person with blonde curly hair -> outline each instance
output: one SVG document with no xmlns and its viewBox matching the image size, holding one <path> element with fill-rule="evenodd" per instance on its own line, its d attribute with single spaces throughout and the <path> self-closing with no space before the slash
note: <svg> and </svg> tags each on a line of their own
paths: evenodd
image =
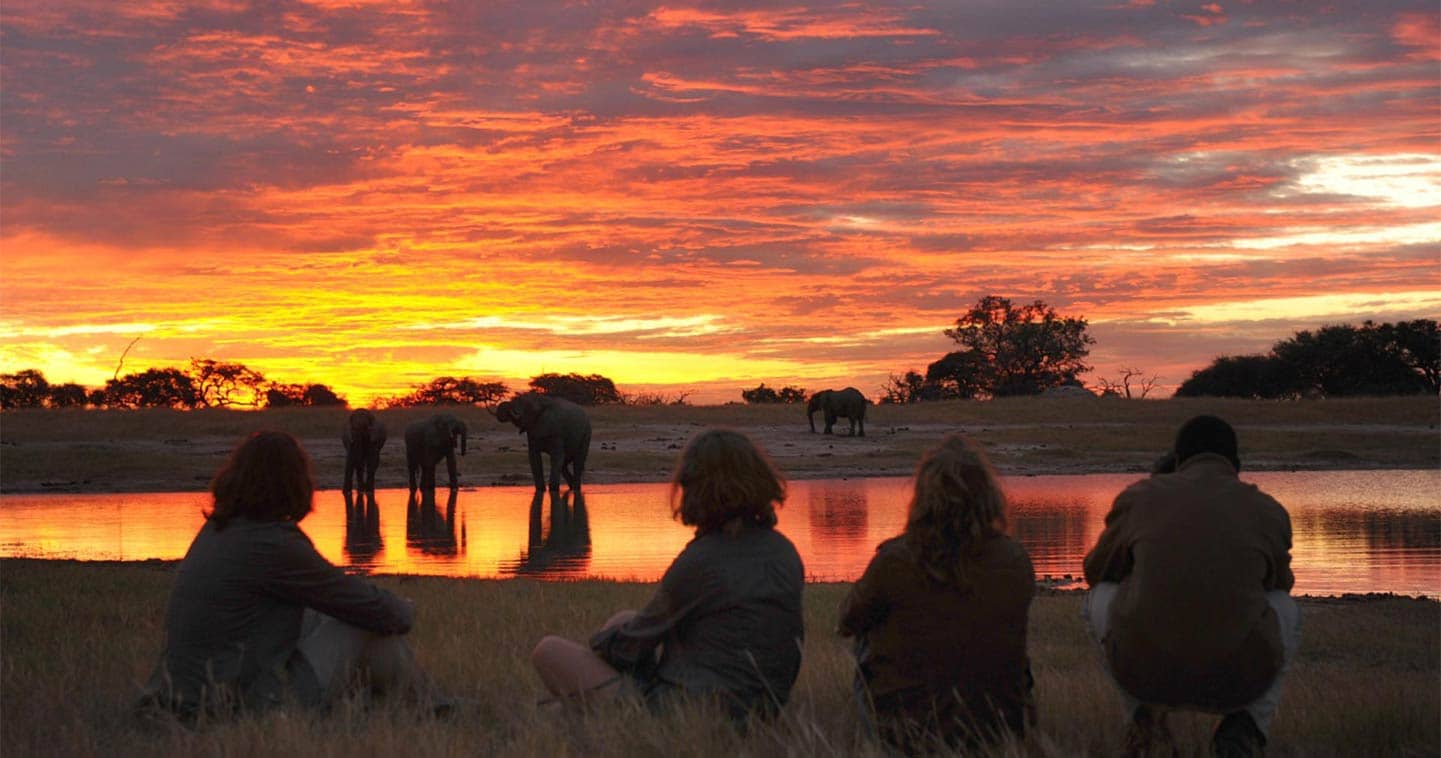
<svg viewBox="0 0 1441 758">
<path fill-rule="evenodd" d="M 695 437 L 680 456 L 672 482 L 671 514 L 696 534 L 667 569 L 652 600 L 642 609 L 617 612 L 586 645 L 553 635 L 540 640 L 531 657 L 547 689 L 560 700 L 572 702 L 636 696 L 656 710 L 685 699 L 714 701 L 734 719 L 771 715 L 785 704 L 799 671 L 804 628 L 801 603 L 804 578 L 802 562 L 792 543 L 776 529 L 776 508 L 785 499 L 785 483 L 763 452 L 745 434 L 714 428 Z"/>
<path fill-rule="evenodd" d="M 866 723 L 882 740 L 908 753 L 970 747 L 1011 734 L 1022 735 L 1034 711 L 1026 638 L 1028 611 L 1034 591 L 1035 574 L 1025 548 L 1007 535 L 1006 500 L 995 472 L 979 446 L 958 434 L 950 436 L 919 460 L 904 533 L 880 544 L 873 558 L 840 607 L 839 634 L 855 638 L 859 670 L 856 684 Z"/>
</svg>

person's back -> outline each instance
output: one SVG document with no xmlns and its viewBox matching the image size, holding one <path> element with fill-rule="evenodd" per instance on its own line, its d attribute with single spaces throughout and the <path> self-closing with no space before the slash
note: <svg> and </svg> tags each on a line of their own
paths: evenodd
<svg viewBox="0 0 1441 758">
<path fill-rule="evenodd" d="M 904 536 L 881 543 L 869 573 L 874 586 L 867 586 L 841 609 L 841 632 L 865 637 L 859 662 L 871 694 L 883 712 L 894 699 L 896 710 L 923 710 L 954 692 L 977 728 L 1023 731 L 1029 662 L 1026 649 L 1028 609 L 1034 593 L 1034 572 L 1028 556 L 1019 543 L 1004 535 L 996 535 L 976 546 L 972 586 L 965 591 L 929 576 Z M 883 604 L 883 623 L 872 618 Z"/>
<path fill-rule="evenodd" d="M 207 522 L 179 566 L 166 613 L 166 648 L 162 657 L 172 696 L 177 702 L 199 707 L 202 698 L 239 698 L 235 704 L 252 708 L 276 705 L 284 689 L 282 672 L 297 646 L 307 603 L 344 622 L 385 634 L 403 634 L 409 630 L 412 616 L 409 606 L 394 596 L 327 565 L 295 523 L 233 518 L 222 530 Z M 225 707 L 225 703 L 211 702 L 204 707 Z"/>
<path fill-rule="evenodd" d="M 1201 696 L 1216 701 L 1216 707 L 1245 703 L 1264 690 L 1279 668 L 1283 650 L 1274 615 L 1266 601 L 1266 591 L 1289 589 L 1293 584 L 1288 555 L 1290 532 L 1288 514 L 1274 499 L 1238 478 L 1230 463 L 1217 454 L 1201 454 L 1188 459 L 1176 473 L 1140 481 L 1118 497 L 1113 513 L 1130 508 L 1126 528 L 1101 539 L 1085 561 L 1088 581 L 1102 581 L 1128 553 L 1132 563 L 1111 606 L 1109 650 L 1117 677 L 1140 697 L 1158 702 L 1186 702 Z M 1204 693 L 1196 691 L 1193 679 L 1208 678 L 1218 667 L 1231 670 L 1222 685 Z"/>
<path fill-rule="evenodd" d="M 723 694 L 746 710 L 767 710 L 785 702 L 799 671 L 801 652 L 797 641 L 803 637 L 801 600 L 804 578 L 800 557 L 788 539 L 771 528 L 749 525 L 699 536 L 682 552 L 662 583 L 661 591 L 670 594 L 690 609 L 664 639 L 657 676 L 693 694 Z"/>
<path fill-rule="evenodd" d="M 179 566 L 166 609 L 164 648 L 139 705 L 145 716 L 169 710 L 186 721 L 246 709 L 269 708 L 292 696 L 313 707 L 327 705 L 355 672 L 368 672 L 368 684 L 375 692 L 393 691 L 418 699 L 436 694 L 399 635 L 409 631 L 414 615 L 411 604 L 360 578 L 348 575 L 319 554 L 297 524 L 310 512 L 313 493 L 309 459 L 294 438 L 282 432 L 257 432 L 239 444 L 212 484 L 214 506 Z"/>
<path fill-rule="evenodd" d="M 860 679 L 868 696 L 864 712 L 874 712 L 879 737 L 904 750 L 928 751 L 944 745 L 953 748 L 994 739 L 1007 733 L 1024 734 L 1031 698 L 1031 680 L 1026 646 L 1028 609 L 1034 592 L 1034 570 L 1022 545 L 1005 535 L 1005 501 L 996 477 L 979 448 L 957 434 L 921 458 L 905 533 L 883 543 L 840 607 L 839 633 L 855 637 Z"/>
<path fill-rule="evenodd" d="M 786 537 L 776 531 L 776 509 L 785 499 L 784 481 L 761 450 L 742 434 L 727 430 L 707 430 L 693 439 L 681 454 L 672 484 L 672 514 L 697 534 L 671 564 L 645 609 L 618 611 L 585 645 L 552 634 L 541 639 L 531 658 L 547 689 L 565 703 L 636 696 L 658 711 L 690 697 L 718 701 L 738 725 L 755 716 L 769 717 L 785 704 L 799 671 L 804 631 L 802 600 L 804 569 L 798 553 Z"/>
<path fill-rule="evenodd" d="M 1236 745 L 1262 745 L 1279 697 L 1279 681 L 1296 644 L 1299 615 L 1287 592 L 1295 582 L 1290 567 L 1291 529 L 1287 512 L 1274 499 L 1238 478 L 1239 460 L 1234 430 L 1218 417 L 1198 416 L 1181 427 L 1176 440 L 1176 470 L 1135 483 L 1119 494 L 1106 518 L 1106 527 L 1085 560 L 1085 576 L 1092 588 L 1085 606 L 1088 625 L 1104 649 L 1106 666 L 1121 689 L 1133 720 L 1132 739 L 1143 743 L 1163 736 L 1163 719 L 1148 710 L 1154 706 L 1185 708 L 1228 714 L 1216 736 L 1217 750 Z"/>
</svg>

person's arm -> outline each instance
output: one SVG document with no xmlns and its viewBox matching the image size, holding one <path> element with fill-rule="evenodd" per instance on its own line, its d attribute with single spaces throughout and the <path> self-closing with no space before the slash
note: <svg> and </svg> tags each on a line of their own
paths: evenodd
<svg viewBox="0 0 1441 758">
<path fill-rule="evenodd" d="M 590 638 L 590 647 L 600 657 L 619 671 L 643 671 L 654 665 L 656 649 L 676 627 L 701 604 L 711 591 L 711 583 L 703 566 L 684 550 L 663 576 L 656 593 L 649 602 L 635 617 L 623 624 L 600 631 Z"/>
<path fill-rule="evenodd" d="M 1131 550 L 1128 521 L 1134 504 L 1135 497 L 1129 488 L 1118 495 L 1105 519 L 1105 526 L 1094 547 L 1084 558 L 1083 567 L 1087 583 L 1092 586 L 1102 582 L 1120 582 L 1132 571 L 1133 558 Z"/>
<path fill-rule="evenodd" d="M 293 525 L 275 531 L 275 539 L 268 541 L 264 551 L 266 591 L 281 600 L 310 608 L 362 629 L 383 635 L 404 634 L 412 627 L 414 613 L 412 604 L 359 577 L 348 575 L 321 556 L 306 535 Z"/>
<path fill-rule="evenodd" d="M 1274 534 L 1271 539 L 1274 546 L 1269 560 L 1268 573 L 1263 586 L 1266 591 L 1278 590 L 1289 591 L 1294 587 L 1295 580 L 1291 565 L 1292 530 L 1288 514 L 1281 505 L 1273 500 L 1272 506 L 1276 515 L 1273 527 Z"/>
<path fill-rule="evenodd" d="M 884 544 L 867 566 L 864 573 L 854 584 L 840 605 L 837 633 L 846 637 L 860 636 L 884 620 L 889 612 L 892 593 L 890 580 L 895 568 L 894 558 L 884 551 Z"/>
</svg>

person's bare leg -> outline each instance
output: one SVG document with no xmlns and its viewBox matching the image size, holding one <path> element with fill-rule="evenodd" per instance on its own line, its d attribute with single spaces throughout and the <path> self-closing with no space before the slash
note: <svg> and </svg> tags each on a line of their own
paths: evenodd
<svg viewBox="0 0 1441 758">
<path fill-rule="evenodd" d="M 549 692 L 560 697 L 587 696 L 613 697 L 619 691 L 620 673 L 594 653 L 588 646 L 563 637 L 551 635 L 543 638 L 536 646 L 531 655 L 532 662 Z M 624 623 L 636 615 L 635 610 L 623 610 L 613 615 L 601 629 L 607 629 Z"/>
</svg>

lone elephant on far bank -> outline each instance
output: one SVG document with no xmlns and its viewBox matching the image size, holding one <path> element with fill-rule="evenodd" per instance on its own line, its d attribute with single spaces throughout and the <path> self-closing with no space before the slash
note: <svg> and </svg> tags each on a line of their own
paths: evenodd
<svg viewBox="0 0 1441 758">
<path fill-rule="evenodd" d="M 353 480 L 358 480 L 359 491 L 374 493 L 375 475 L 380 459 L 380 451 L 387 439 L 386 429 L 372 411 L 358 408 L 349 415 L 342 436 L 342 443 L 346 452 L 343 491 L 347 494 L 352 492 Z"/>
<path fill-rule="evenodd" d="M 571 491 L 580 491 L 591 437 L 591 422 L 586 412 L 579 405 L 564 399 L 528 391 L 498 405 L 496 415 L 499 422 L 511 422 L 527 437 L 529 460 L 536 490 L 544 490 L 546 481 L 541 454 L 550 456 L 551 470 L 549 480 L 549 490 L 558 491 L 560 479 L 563 474 Z"/>
<path fill-rule="evenodd" d="M 412 496 L 417 490 L 417 477 L 419 477 L 419 486 L 433 493 L 436 484 L 435 469 L 442 457 L 446 462 L 450 489 L 458 488 L 458 479 L 456 461 L 456 445 L 463 456 L 466 451 L 467 428 L 464 422 L 452 414 L 437 414 L 408 425 L 405 431 L 406 459 L 409 489 Z"/>
<path fill-rule="evenodd" d="M 812 395 L 807 404 L 807 414 L 811 432 L 815 433 L 814 415 L 819 409 L 824 415 L 824 434 L 833 434 L 832 428 L 837 418 L 846 418 L 849 422 L 850 436 L 865 436 L 864 423 L 866 412 L 869 402 L 860 391 L 851 386 L 840 390 L 823 390 Z"/>
</svg>

